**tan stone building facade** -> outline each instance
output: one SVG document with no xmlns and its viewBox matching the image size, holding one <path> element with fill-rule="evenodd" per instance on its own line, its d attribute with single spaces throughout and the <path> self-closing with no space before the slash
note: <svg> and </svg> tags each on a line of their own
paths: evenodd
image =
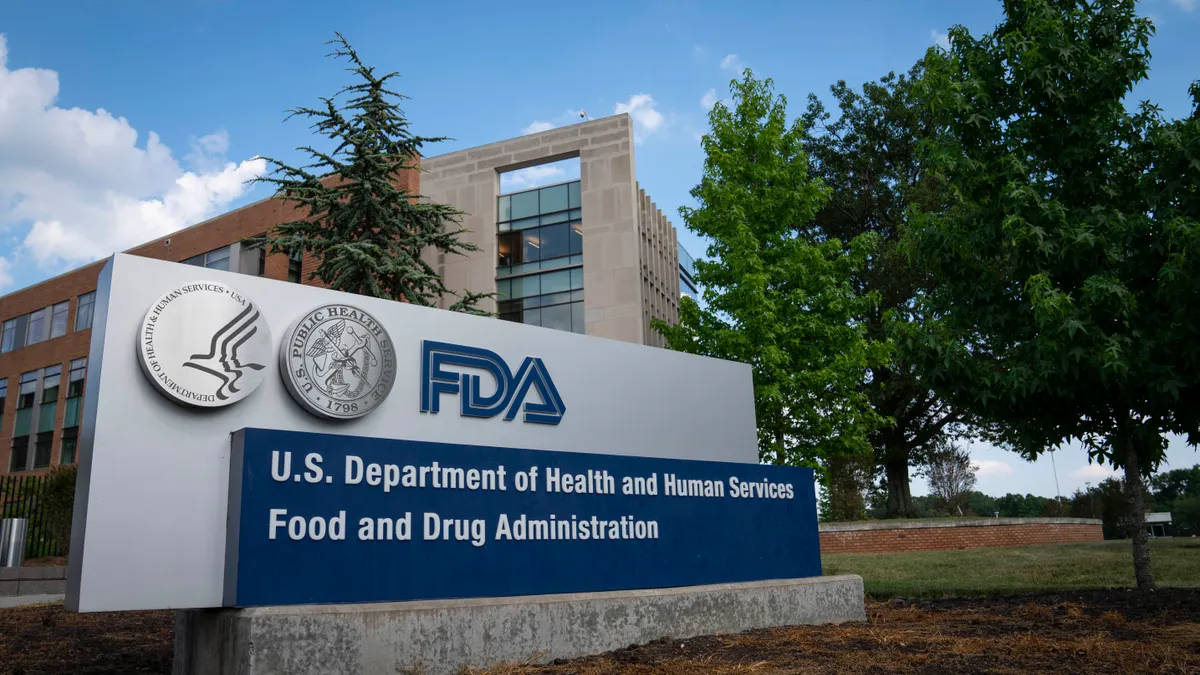
<svg viewBox="0 0 1200 675">
<path fill-rule="evenodd" d="M 422 160 L 422 173 L 411 172 L 400 179 L 406 189 L 463 210 L 466 238 L 481 249 L 467 256 L 427 255 L 450 288 L 499 293 L 484 306 L 504 319 L 649 345 L 664 346 L 661 339 L 650 327 L 651 316 L 674 322 L 678 317 L 681 273 L 687 280 L 689 261 L 682 265 L 674 228 L 636 182 L 631 119 L 624 114 Z M 35 473 L 75 461 L 96 286 L 103 260 L 0 297 L 0 473 Z M 265 199 L 127 251 L 131 254 L 307 284 L 315 259 L 293 260 L 243 246 L 241 240 L 266 233 L 275 224 L 300 217 L 298 212 L 281 200 Z M 573 157 L 580 160 L 580 180 L 504 195 L 500 194 L 500 173 Z"/>
<path fill-rule="evenodd" d="M 506 319 L 643 344 L 663 346 L 662 338 L 649 327 L 651 317 L 677 322 L 680 296 L 680 263 L 675 229 L 636 181 L 632 119 L 624 114 L 423 159 L 422 191 L 430 200 L 452 204 L 466 213 L 467 239 L 480 248 L 469 256 L 431 256 L 430 261 L 439 269 L 448 287 L 496 291 L 499 300 L 486 307 Z M 501 173 L 573 158 L 579 158 L 580 180 L 502 196 Z"/>
</svg>

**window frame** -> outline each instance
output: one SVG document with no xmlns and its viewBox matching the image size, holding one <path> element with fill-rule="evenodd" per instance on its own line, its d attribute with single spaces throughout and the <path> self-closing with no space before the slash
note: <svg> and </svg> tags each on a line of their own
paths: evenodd
<svg viewBox="0 0 1200 675">
<path fill-rule="evenodd" d="M 229 266 L 229 262 L 232 256 L 232 245 L 228 245 L 201 253 L 181 261 L 184 264 L 210 269 L 216 269 L 220 271 L 230 271 Z M 214 267 L 213 263 L 221 262 L 225 262 L 224 267 Z M 224 253 L 222 257 L 216 258 L 213 254 Z"/>
<path fill-rule="evenodd" d="M 60 450 L 59 465 L 65 465 L 75 464 L 78 460 L 78 450 L 79 426 L 65 427 L 62 431 L 60 442 Z M 67 459 L 67 450 L 70 446 L 70 459 Z M 70 445 L 68 447 L 68 441 L 70 441 Z"/>
<path fill-rule="evenodd" d="M 70 307 L 70 299 L 52 305 L 49 309 L 49 322 L 48 339 L 52 339 L 66 335 L 69 323 Z M 55 329 L 57 321 L 61 316 L 61 331 L 56 334 Z"/>
<path fill-rule="evenodd" d="M 52 306 L 48 306 L 29 313 L 26 325 L 26 335 L 24 346 L 36 344 L 48 340 L 49 328 L 49 311 Z M 35 325 L 39 327 L 38 335 L 33 334 Z"/>
<path fill-rule="evenodd" d="M 96 291 L 93 291 L 79 295 L 77 299 L 74 326 L 74 331 L 78 331 L 92 328 L 94 316 Z M 84 316 L 86 316 L 86 325 L 82 325 Z"/>
<path fill-rule="evenodd" d="M 287 281 L 293 283 L 303 283 L 303 255 L 296 256 L 288 255 L 288 264 Z"/>
<path fill-rule="evenodd" d="M 581 180 L 570 181 L 497 196 L 497 252 L 495 257 L 497 293 L 497 316 L 503 320 L 564 330 L 562 326 L 545 326 L 543 315 L 546 309 L 568 312 L 568 331 L 584 335 L 582 229 Z M 501 257 L 502 245 L 507 246 L 507 257 Z M 547 289 L 546 281 L 558 284 Z"/>
</svg>

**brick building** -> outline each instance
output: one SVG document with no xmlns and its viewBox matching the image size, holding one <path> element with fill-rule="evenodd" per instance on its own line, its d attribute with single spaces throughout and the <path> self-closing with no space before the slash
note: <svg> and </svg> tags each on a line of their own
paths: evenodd
<svg viewBox="0 0 1200 675">
<path fill-rule="evenodd" d="M 465 238 L 481 248 L 468 256 L 428 256 L 450 288 L 498 292 L 498 301 L 487 300 L 487 308 L 502 319 L 662 347 L 661 338 L 649 328 L 652 316 L 675 322 L 681 293 L 696 293 L 690 279 L 691 258 L 678 244 L 673 227 L 634 178 L 631 119 L 625 114 L 421 160 L 424 171 L 405 174 L 400 183 L 416 195 L 424 189 L 428 197 L 464 210 Z M 104 260 L 0 297 L 0 473 L 35 472 L 74 462 L 91 331 L 93 296 Z M 286 202 L 267 198 L 130 250 L 130 254 L 305 284 L 316 260 L 292 260 L 240 244 L 299 214 Z M 572 157 L 581 159 L 580 180 L 500 195 L 500 173 Z"/>
</svg>

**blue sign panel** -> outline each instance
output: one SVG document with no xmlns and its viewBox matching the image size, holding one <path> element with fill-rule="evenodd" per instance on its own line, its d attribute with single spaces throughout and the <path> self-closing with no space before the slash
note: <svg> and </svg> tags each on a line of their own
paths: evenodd
<svg viewBox="0 0 1200 675">
<path fill-rule="evenodd" d="M 226 607 L 508 596 L 666 587 L 818 576 L 821 572 L 812 470 L 801 468 L 485 447 L 243 428 L 233 438 L 225 595 Z"/>
</svg>

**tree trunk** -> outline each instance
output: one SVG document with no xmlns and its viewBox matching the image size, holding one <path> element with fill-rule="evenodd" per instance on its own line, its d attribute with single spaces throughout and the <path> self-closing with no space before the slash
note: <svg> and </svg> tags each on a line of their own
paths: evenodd
<svg viewBox="0 0 1200 675">
<path fill-rule="evenodd" d="M 885 468 L 887 483 L 887 499 L 886 516 L 890 518 L 911 517 L 916 515 L 912 502 L 910 487 L 909 460 L 906 448 L 889 444 L 886 449 L 885 458 Z"/>
<path fill-rule="evenodd" d="M 1138 458 L 1137 446 L 1134 438 L 1125 439 L 1124 466 L 1127 501 L 1131 523 L 1133 557 L 1135 576 L 1138 589 L 1145 590 L 1154 588 L 1154 583 L 1150 554 L 1148 536 L 1145 523 L 1145 511 L 1144 488 Z"/>
</svg>

